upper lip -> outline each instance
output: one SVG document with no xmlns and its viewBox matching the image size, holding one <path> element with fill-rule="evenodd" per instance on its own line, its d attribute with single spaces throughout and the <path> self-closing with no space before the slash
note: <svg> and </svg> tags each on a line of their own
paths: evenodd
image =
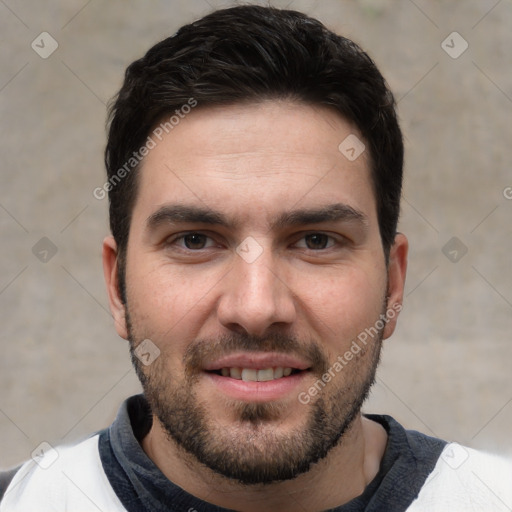
<svg viewBox="0 0 512 512">
<path fill-rule="evenodd" d="M 240 368 L 257 369 L 261 369 L 281 367 L 302 370 L 308 370 L 312 365 L 294 355 L 271 352 L 265 352 L 243 353 L 241 352 L 224 356 L 206 364 L 204 368 L 205 371 L 215 371 L 224 368 L 232 368 L 236 367 Z"/>
</svg>

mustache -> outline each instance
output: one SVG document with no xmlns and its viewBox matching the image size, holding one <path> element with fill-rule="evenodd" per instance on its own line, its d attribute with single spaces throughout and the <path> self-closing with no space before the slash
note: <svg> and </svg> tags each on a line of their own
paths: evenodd
<svg viewBox="0 0 512 512">
<path fill-rule="evenodd" d="M 240 333 L 231 333 L 211 339 L 199 339 L 189 345 L 183 357 L 183 362 L 186 373 L 190 376 L 202 371 L 206 363 L 224 356 L 240 352 L 271 352 L 292 354 L 307 362 L 312 372 L 322 376 L 329 368 L 328 358 L 318 343 L 313 340 L 306 342 L 295 337 L 281 333 L 273 333 L 263 336 Z"/>
</svg>

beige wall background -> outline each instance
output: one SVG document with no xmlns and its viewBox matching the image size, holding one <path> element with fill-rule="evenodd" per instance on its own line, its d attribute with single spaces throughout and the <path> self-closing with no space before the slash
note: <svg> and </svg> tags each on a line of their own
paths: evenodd
<svg viewBox="0 0 512 512">
<path fill-rule="evenodd" d="M 509 440 L 512 417 L 512 266 L 512 151 L 510 123 L 512 111 L 512 0 L 320 0 L 272 1 L 273 5 L 301 10 L 319 18 L 330 27 L 360 43 L 376 61 L 397 97 L 408 152 L 401 229 L 410 238 L 411 250 L 405 303 L 397 333 L 386 342 L 380 374 L 366 411 L 390 414 L 410 428 L 479 448 L 512 453 Z M 119 89 L 125 67 L 157 41 L 175 32 L 179 26 L 231 2 L 209 0 L 167 1 L 76 0 L 39 2 L 24 0 L 0 0 L 0 105 L 1 125 L 0 236 L 0 468 L 25 460 L 41 442 L 69 443 L 110 424 L 122 399 L 140 390 L 129 361 L 127 343 L 116 336 L 107 305 L 100 260 L 102 238 L 107 232 L 107 202 L 95 199 L 92 191 L 105 182 L 102 155 L 105 142 L 105 103 Z"/>
</svg>

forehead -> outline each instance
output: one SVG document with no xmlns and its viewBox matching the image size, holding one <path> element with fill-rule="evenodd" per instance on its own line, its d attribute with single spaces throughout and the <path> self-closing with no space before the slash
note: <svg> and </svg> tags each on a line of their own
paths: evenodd
<svg viewBox="0 0 512 512">
<path fill-rule="evenodd" d="M 138 192 L 134 214 L 139 213 L 148 216 L 161 205 L 170 203 L 197 204 L 236 215 L 239 219 L 256 215 L 261 219 L 273 213 L 278 214 L 293 207 L 315 207 L 324 204 L 343 203 L 365 213 L 369 218 L 376 213 L 370 175 L 370 157 L 365 150 L 357 158 L 353 158 L 363 147 L 364 143 L 356 127 L 331 109 L 299 103 L 279 101 L 267 101 L 261 103 L 202 108 L 198 106 L 159 138 L 153 137 L 155 146 L 145 158 L 140 170 Z"/>
</svg>

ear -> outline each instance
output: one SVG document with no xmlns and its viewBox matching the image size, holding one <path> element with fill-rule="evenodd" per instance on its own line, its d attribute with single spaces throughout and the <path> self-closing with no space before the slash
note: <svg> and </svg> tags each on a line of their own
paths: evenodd
<svg viewBox="0 0 512 512">
<path fill-rule="evenodd" d="M 402 307 L 407 265 L 408 245 L 408 241 L 405 235 L 397 233 L 394 243 L 390 250 L 388 268 L 388 292 L 387 311 L 388 321 L 384 329 L 383 339 L 389 338 L 395 330 L 399 313 Z"/>
<path fill-rule="evenodd" d="M 109 302 L 110 310 L 114 318 L 116 330 L 119 336 L 128 340 L 128 331 L 126 323 L 126 310 L 119 291 L 118 272 L 118 259 L 117 244 L 112 236 L 109 236 L 104 239 L 102 252 L 103 268 Z"/>
</svg>

